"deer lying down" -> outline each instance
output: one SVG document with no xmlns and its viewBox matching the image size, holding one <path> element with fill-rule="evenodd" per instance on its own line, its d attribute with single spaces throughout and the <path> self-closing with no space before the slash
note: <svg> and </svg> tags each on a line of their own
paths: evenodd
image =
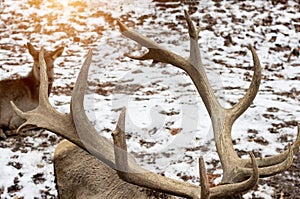
<svg viewBox="0 0 300 199">
<path fill-rule="evenodd" d="M 39 51 L 34 48 L 30 43 L 27 43 L 27 47 L 30 53 L 34 60 L 34 63 L 32 69 L 27 76 L 17 79 L 8 79 L 0 81 L 0 137 L 4 138 L 8 135 L 12 135 L 16 133 L 16 129 L 25 121 L 17 116 L 14 112 L 9 102 L 12 101 L 22 110 L 27 111 L 34 109 L 38 105 L 39 99 L 40 70 L 39 61 Z M 53 51 L 45 51 L 44 55 L 47 68 L 47 73 L 49 82 L 48 95 L 50 94 L 51 89 L 54 75 L 53 68 L 53 64 L 56 58 L 60 56 L 65 48 L 61 47 Z"/>
</svg>

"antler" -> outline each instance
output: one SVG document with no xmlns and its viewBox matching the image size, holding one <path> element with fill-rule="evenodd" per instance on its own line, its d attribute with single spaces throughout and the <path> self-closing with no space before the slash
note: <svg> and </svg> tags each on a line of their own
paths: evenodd
<svg viewBox="0 0 300 199">
<path fill-rule="evenodd" d="M 249 88 L 244 97 L 235 105 L 231 108 L 227 109 L 221 106 L 210 85 L 202 64 L 198 42 L 198 35 L 200 31 L 196 30 L 186 10 L 185 13 L 185 17 L 188 25 L 190 40 L 190 58 L 188 60 L 166 49 L 137 32 L 129 28 L 118 20 L 118 24 L 123 35 L 135 41 L 148 49 L 147 53 L 139 57 L 127 55 L 132 58 L 139 60 L 152 60 L 155 62 L 160 62 L 172 64 L 174 66 L 184 70 L 191 78 L 208 111 L 211 118 L 214 132 L 214 137 L 216 144 L 218 154 L 220 158 L 223 169 L 223 173 L 222 184 L 242 182 L 252 174 L 254 170 L 250 164 L 250 159 L 241 159 L 236 153 L 233 147 L 231 136 L 231 132 L 232 126 L 235 121 L 252 103 L 258 91 L 261 77 L 261 68 L 259 59 L 253 47 L 250 44 L 249 48 L 252 54 L 254 65 L 254 74 Z M 293 145 L 289 146 L 287 150 L 280 154 L 265 158 L 256 158 L 259 174 L 262 177 L 274 175 L 289 168 L 293 160 L 293 152 L 299 149 L 300 141 L 300 126 L 298 126 L 298 133 L 297 138 Z"/>
<path fill-rule="evenodd" d="M 198 44 L 198 35 L 199 31 L 196 31 L 189 17 L 186 13 L 191 41 L 191 57 L 189 61 L 161 47 L 140 34 L 130 30 L 123 24 L 119 22 L 120 27 L 123 34 L 145 46 L 149 49 L 148 53 L 141 57 L 134 57 L 138 59 L 153 59 L 153 60 L 172 64 L 186 71 L 191 77 L 209 112 L 213 125 L 217 148 L 222 164 L 224 171 L 223 181 L 224 185 L 209 188 L 206 181 L 205 170 L 202 159 L 200 159 L 200 171 L 201 187 L 191 184 L 167 178 L 148 171 L 139 166 L 131 155 L 127 153 L 127 148 L 125 140 L 125 108 L 121 114 L 116 129 L 113 133 L 114 145 L 108 140 L 98 135 L 96 131 L 88 120 L 83 107 L 84 94 L 86 89 L 88 72 L 92 56 L 92 51 L 89 52 L 78 77 L 72 94 L 71 109 L 71 114 L 62 114 L 55 110 L 49 103 L 47 94 L 48 88 L 47 77 L 45 69 L 45 64 L 42 49 L 39 55 L 39 60 L 41 68 L 41 77 L 39 106 L 34 110 L 24 113 L 11 103 L 16 113 L 27 121 L 17 130 L 30 126 L 32 128 L 43 128 L 51 131 L 69 140 L 90 153 L 106 164 L 117 170 L 120 177 L 126 181 L 137 185 L 157 190 L 174 195 L 192 198 L 218 198 L 233 195 L 250 189 L 257 183 L 258 175 L 272 175 L 271 169 L 276 168 L 276 172 L 283 170 L 291 164 L 292 160 L 293 150 L 297 149 L 300 141 L 299 136 L 296 142 L 288 150 L 281 154 L 270 158 L 261 159 L 257 159 L 258 165 L 267 167 L 258 169 L 254 155 L 250 154 L 251 160 L 241 160 L 234 151 L 231 140 L 231 127 L 236 118 L 244 112 L 251 103 L 255 96 L 258 89 L 259 81 L 259 77 L 254 78 L 251 84 L 250 89 L 239 103 L 231 109 L 226 109 L 221 106 L 215 96 L 206 76 L 205 72 L 202 66 Z M 254 49 L 250 46 L 256 68 L 254 73 L 260 76 L 260 70 L 259 61 L 255 53 Z M 224 157 L 226 149 L 229 154 Z M 282 162 L 277 160 L 282 158 Z"/>
<path fill-rule="evenodd" d="M 54 109 L 49 102 L 47 93 L 48 89 L 48 80 L 46 72 L 43 49 L 42 49 L 39 55 L 39 62 L 41 70 L 41 78 L 39 104 L 37 108 L 31 111 L 23 112 L 15 106 L 12 101 L 11 104 L 16 113 L 22 118 L 26 120 L 18 129 L 18 131 L 25 127 L 46 129 L 55 133 L 65 138 L 93 155 L 106 164 L 117 170 L 120 177 L 125 180 L 134 184 L 179 196 L 194 198 L 201 198 L 200 194 L 203 196 L 208 193 L 207 186 L 201 185 L 202 189 L 195 185 L 167 178 L 144 169 L 137 164 L 132 156 L 127 153 L 124 130 L 125 128 L 125 108 L 121 113 L 119 121 L 113 135 L 114 139 L 120 140 L 122 144 L 120 146 L 116 140 L 114 145 L 108 140 L 98 135 L 96 131 L 88 120 L 83 107 L 83 101 L 87 83 L 87 77 L 92 55 L 92 51 L 89 52 L 80 72 L 72 94 L 71 109 L 71 114 L 62 114 Z M 242 183 L 234 185 L 234 189 L 231 185 L 223 185 L 210 190 L 212 198 L 216 193 L 225 196 L 230 192 L 225 191 L 229 188 L 229 190 L 239 190 L 246 185 Z M 253 175 L 248 179 L 247 184 L 250 188 L 256 183 L 258 178 L 258 172 L 253 159 L 254 168 Z M 204 167 L 201 170 L 201 176 L 205 176 Z M 115 157 L 117 163 L 115 165 Z M 101 171 L 98 172 L 100 176 Z M 121 138 L 117 138 L 121 135 Z"/>
</svg>

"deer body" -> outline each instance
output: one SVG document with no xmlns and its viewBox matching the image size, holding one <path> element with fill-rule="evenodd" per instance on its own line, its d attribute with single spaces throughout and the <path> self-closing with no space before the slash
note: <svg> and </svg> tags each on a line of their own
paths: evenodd
<svg viewBox="0 0 300 199">
<path fill-rule="evenodd" d="M 54 158 L 54 165 L 56 182 L 58 189 L 59 198 L 64 199 L 75 198 L 82 199 L 80 198 L 91 199 L 102 198 L 117 199 L 121 198 L 140 199 L 153 199 L 158 198 L 171 199 L 175 199 L 175 197 L 137 186 L 126 182 L 119 178 L 116 171 L 106 165 L 79 147 L 66 140 L 62 140 L 58 145 L 55 151 Z"/>
<path fill-rule="evenodd" d="M 34 109 L 38 105 L 39 99 L 40 72 L 39 60 L 38 58 L 39 52 L 28 42 L 27 47 L 30 53 L 34 60 L 34 63 L 32 69 L 27 76 L 17 79 L 8 79 L 0 81 L 0 136 L 5 138 L 7 134 L 8 135 L 14 134 L 19 126 L 25 121 L 16 115 L 13 110 L 9 102 L 12 101 L 19 106 L 22 110 L 27 111 Z M 53 69 L 53 64 L 56 58 L 62 54 L 64 48 L 62 47 L 52 52 L 46 52 L 44 53 L 47 69 L 48 80 L 49 82 L 48 94 L 49 96 L 52 86 L 53 78 L 54 74 Z"/>
</svg>

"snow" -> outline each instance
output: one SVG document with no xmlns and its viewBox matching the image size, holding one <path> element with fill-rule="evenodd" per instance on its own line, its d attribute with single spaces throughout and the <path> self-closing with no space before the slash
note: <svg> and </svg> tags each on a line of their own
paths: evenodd
<svg viewBox="0 0 300 199">
<path fill-rule="evenodd" d="M 181 70 L 166 64 L 151 65 L 151 61 L 137 61 L 125 57 L 124 53 L 138 55 L 146 50 L 121 35 L 114 20 L 118 19 L 169 49 L 186 58 L 189 56 L 189 43 L 185 22 L 177 17 L 182 16 L 184 8 L 188 9 L 192 6 L 185 3 L 169 2 L 179 7 L 161 8 L 149 0 L 140 1 L 136 0 L 104 0 L 100 1 L 92 0 L 86 1 L 87 6 L 81 9 L 56 0 L 44 1 L 39 8 L 28 4 L 27 0 L 5 0 L 0 2 L 0 79 L 5 79 L 15 74 L 26 75 L 30 69 L 32 62 L 31 57 L 23 45 L 30 41 L 37 47 L 44 46 L 49 50 L 64 44 L 65 48 L 64 55 L 56 60 L 54 90 L 62 88 L 61 93 L 50 95 L 50 103 L 62 113 L 69 113 L 70 90 L 73 86 L 88 49 L 93 48 L 93 61 L 89 76 L 89 89 L 85 97 L 85 108 L 89 119 L 102 136 L 112 139 L 110 133 L 114 129 L 121 108 L 127 105 L 126 131 L 131 137 L 127 140 L 129 151 L 142 155 L 137 160 L 146 168 L 178 180 L 183 175 L 192 176 L 190 183 L 199 183 L 197 159 L 203 155 L 209 172 L 216 174 L 223 174 L 219 162 L 215 168 L 211 162 L 219 160 L 212 138 L 212 129 L 207 112 L 189 77 Z M 290 62 L 285 61 L 292 49 L 299 47 L 300 32 L 296 30 L 300 16 L 296 1 L 290 1 L 284 10 L 282 4 L 274 5 L 267 1 L 250 1 L 246 2 L 222 1 L 218 7 L 214 1 L 201 2 L 196 12 L 191 15 L 192 19 L 199 19 L 199 24 L 202 29 L 199 42 L 204 66 L 217 95 L 224 106 L 229 107 L 243 96 L 250 84 L 250 80 L 253 73 L 251 55 L 246 46 L 250 44 L 255 47 L 261 61 L 263 77 L 259 92 L 252 105 L 234 124 L 232 134 L 236 149 L 240 151 L 254 151 L 263 156 L 276 154 L 296 138 L 296 125 L 285 125 L 281 128 L 277 129 L 278 133 L 270 133 L 270 128 L 274 128 L 274 124 L 286 123 L 290 121 L 299 121 L 300 113 L 299 105 L 300 71 L 299 57 L 292 57 Z M 0 148 L 0 168 L 0 187 L 5 189 L 0 198 L 55 198 L 57 194 L 54 182 L 52 159 L 56 144 L 41 148 L 29 146 L 26 151 L 14 151 L 9 147 Z M 274 188 L 265 184 L 246 194 L 245 198 L 261 197 L 270 199 Z M 52 133 L 44 132 L 47 136 L 26 137 L 24 142 L 37 146 L 43 142 L 47 142 Z M 8 187 L 12 186 L 16 177 L 21 191 L 8 193 Z M 33 175 L 44 172 L 45 182 L 34 183 Z M 21 170 L 9 165 L 11 161 L 22 163 Z M 229 34 L 235 44 L 225 46 L 224 43 Z M 253 140 L 261 136 L 269 143 L 265 145 Z M 271 50 L 277 46 L 289 46 L 289 50 Z M 273 20 L 270 25 L 264 25 L 263 22 L 270 15 Z M 212 20 L 207 18 L 207 13 L 216 20 L 216 24 L 210 25 Z M 106 83 L 112 83 L 103 87 L 105 92 L 99 92 L 99 87 Z M 179 133 L 171 135 L 171 129 L 180 129 Z M 280 139 L 284 135 L 288 137 L 287 141 Z M 279 108 L 274 112 L 269 110 L 274 107 Z M 42 26 L 39 29 L 39 19 Z M 275 37 L 275 42 L 269 41 Z M 215 182 L 220 182 L 221 176 Z M 199 145 L 200 149 L 194 150 Z"/>
</svg>

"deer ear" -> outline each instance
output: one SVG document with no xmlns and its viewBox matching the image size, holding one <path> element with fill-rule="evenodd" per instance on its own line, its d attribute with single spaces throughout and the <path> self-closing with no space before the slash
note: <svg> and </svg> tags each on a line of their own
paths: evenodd
<svg viewBox="0 0 300 199">
<path fill-rule="evenodd" d="M 51 56 L 54 60 L 55 59 L 60 56 L 61 56 L 64 50 L 64 47 L 61 47 L 55 50 L 56 51 L 51 52 Z"/>
<path fill-rule="evenodd" d="M 27 43 L 27 47 L 29 51 L 29 52 L 32 56 L 34 59 L 38 59 L 39 52 L 35 49 L 31 43 Z"/>
</svg>

